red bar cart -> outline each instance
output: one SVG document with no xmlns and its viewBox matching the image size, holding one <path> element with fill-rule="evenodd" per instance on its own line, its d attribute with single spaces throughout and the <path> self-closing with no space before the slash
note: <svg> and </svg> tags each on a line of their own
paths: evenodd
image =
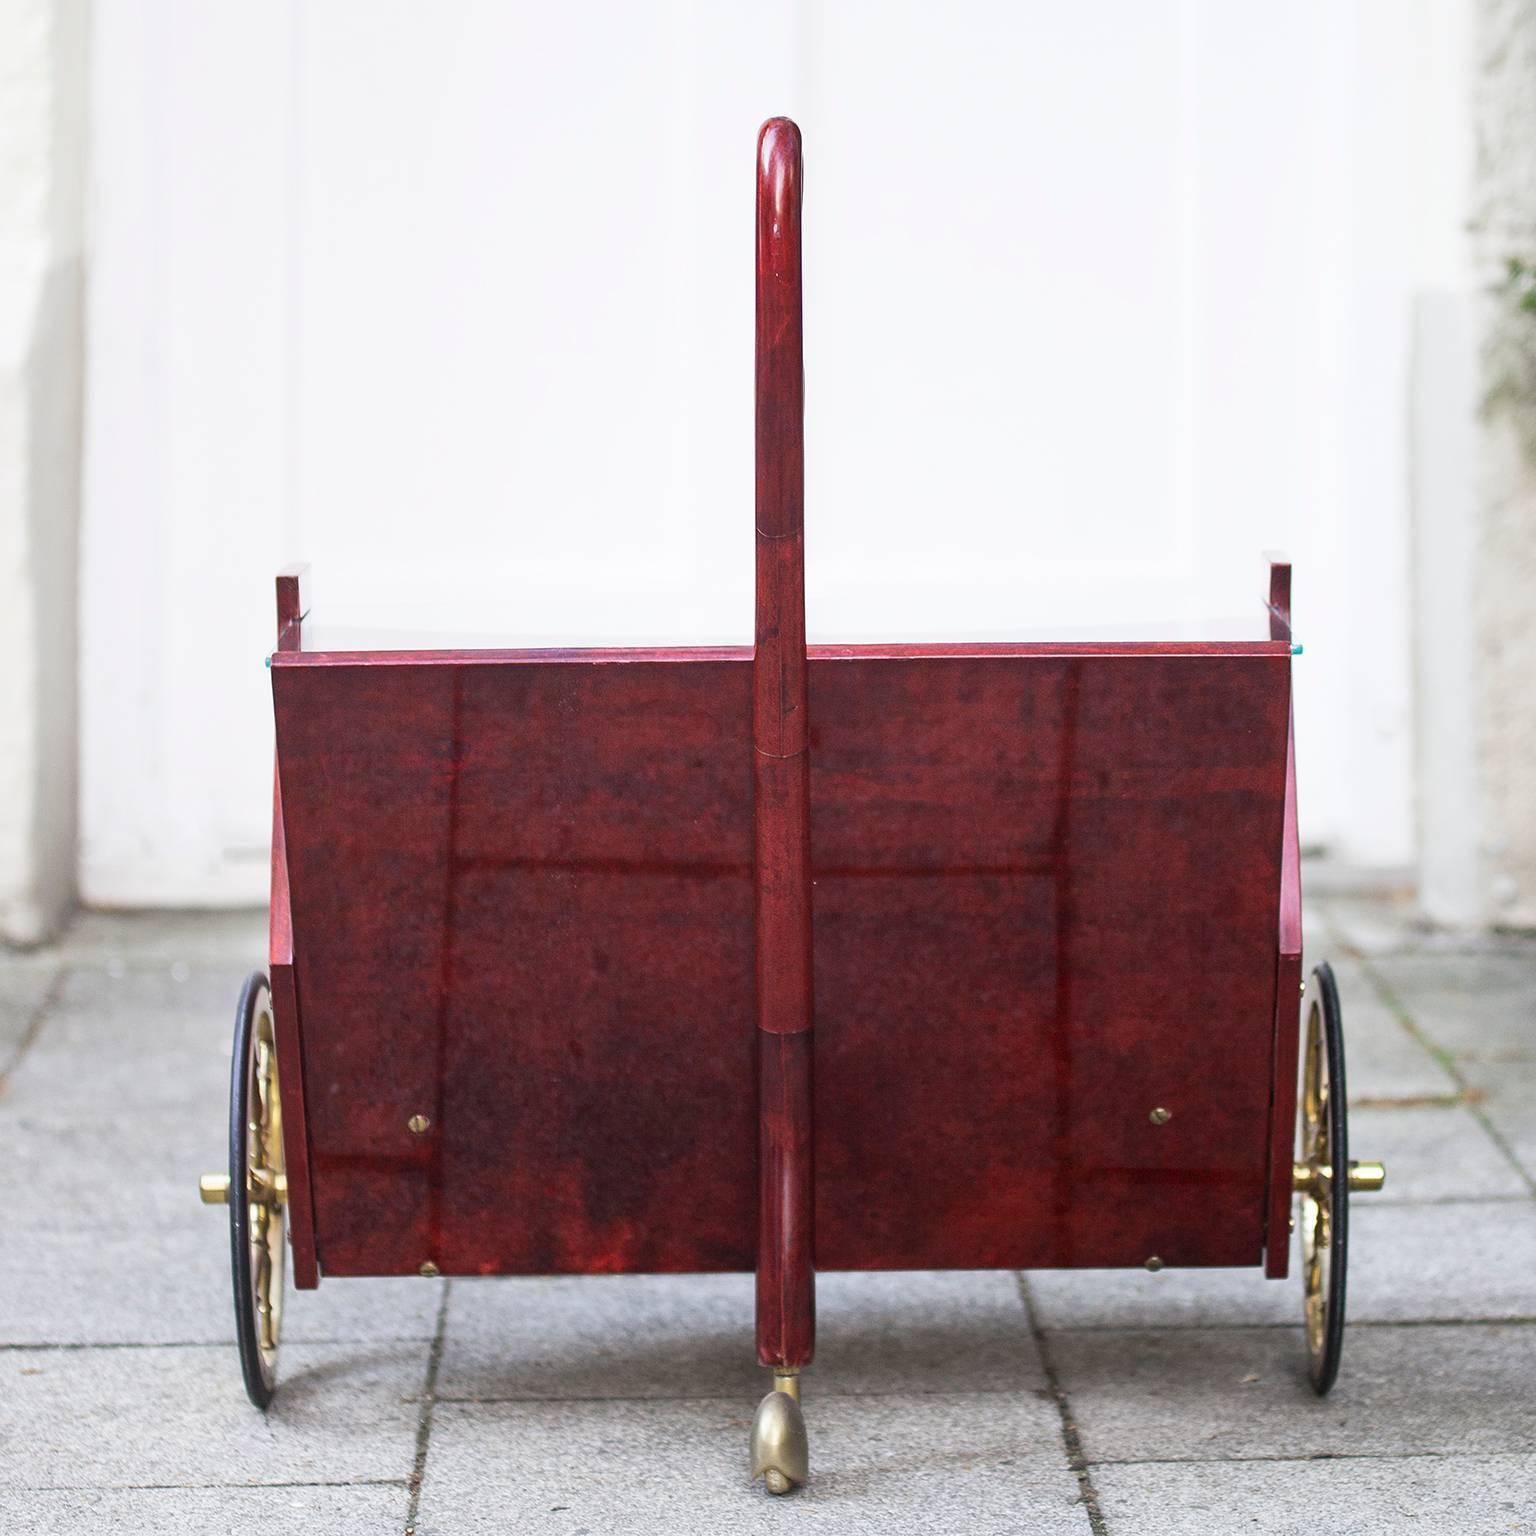
<svg viewBox="0 0 1536 1536">
<path fill-rule="evenodd" d="M 806 646 L 804 618 L 800 133 L 778 118 L 761 130 L 757 170 L 756 638 L 753 648 L 558 650 L 333 650 L 314 634 L 302 573 L 278 577 L 278 638 L 271 665 L 277 746 L 269 968 L 241 993 L 234 1046 L 228 1175 L 204 1179 L 204 1198 L 229 1204 L 237 1332 L 248 1394 L 263 1407 L 274 1393 L 286 1252 L 298 1290 L 344 1276 L 756 1271 L 758 1358 L 774 1380 L 752 1427 L 751 1472 L 782 1493 L 809 1475 L 800 1375 L 812 1361 L 816 1270 L 1252 1266 L 1284 1278 L 1299 1197 L 1310 1380 L 1326 1393 L 1340 1364 L 1350 1191 L 1380 1187 L 1382 1167 L 1349 1160 L 1339 995 L 1326 963 L 1303 985 L 1291 691 L 1290 568 L 1271 563 L 1266 608 L 1248 640 Z"/>
</svg>

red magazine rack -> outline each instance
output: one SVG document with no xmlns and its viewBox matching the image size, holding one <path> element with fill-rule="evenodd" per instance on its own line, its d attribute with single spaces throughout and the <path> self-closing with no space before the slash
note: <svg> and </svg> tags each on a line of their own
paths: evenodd
<svg viewBox="0 0 1536 1536">
<path fill-rule="evenodd" d="M 1137 643 L 806 645 L 804 617 L 800 133 L 781 118 L 763 126 L 757 164 L 756 644 L 749 649 L 323 650 L 314 639 L 302 572 L 280 575 L 271 671 L 277 746 L 269 970 L 248 980 L 236 1016 L 228 1175 L 203 1180 L 204 1198 L 229 1205 L 238 1342 L 249 1396 L 264 1407 L 275 1389 L 286 1249 L 298 1290 L 344 1276 L 756 1271 L 756 1353 L 774 1379 L 752 1428 L 752 1472 L 783 1493 L 809 1473 L 799 1382 L 813 1355 L 815 1270 L 1251 1266 L 1285 1277 L 1299 1196 L 1309 1375 L 1320 1393 L 1333 1383 L 1342 1342 L 1349 1191 L 1380 1187 L 1382 1167 L 1348 1160 L 1339 994 L 1324 963 L 1304 989 L 1291 699 L 1290 566 L 1276 562 L 1252 639 Z"/>
</svg>

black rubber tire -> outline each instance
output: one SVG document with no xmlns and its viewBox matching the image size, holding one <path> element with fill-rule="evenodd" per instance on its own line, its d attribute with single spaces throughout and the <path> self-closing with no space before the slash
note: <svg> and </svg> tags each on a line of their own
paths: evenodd
<svg viewBox="0 0 1536 1536">
<path fill-rule="evenodd" d="M 265 972 L 253 971 L 244 983 L 237 1008 L 232 1055 L 229 1135 L 229 1209 L 235 1327 L 244 1384 L 252 1404 L 265 1411 L 277 1390 L 275 1367 L 263 1358 L 258 1339 L 249 1201 L 243 1197 L 248 1185 L 248 1126 L 257 1019 L 264 1007 L 270 1011 L 270 988 Z"/>
<path fill-rule="evenodd" d="M 1349 1161 L 1347 1091 L 1342 1013 L 1336 982 L 1329 963 L 1323 962 L 1312 972 L 1313 1004 L 1320 1012 L 1328 1088 L 1326 1115 L 1333 1175 L 1330 1184 L 1330 1249 L 1326 1293 L 1326 1317 L 1321 1351 L 1309 1355 L 1309 1373 L 1312 1385 L 1319 1396 L 1326 1395 L 1335 1383 L 1340 1367 L 1345 1325 L 1349 1227 Z"/>
</svg>

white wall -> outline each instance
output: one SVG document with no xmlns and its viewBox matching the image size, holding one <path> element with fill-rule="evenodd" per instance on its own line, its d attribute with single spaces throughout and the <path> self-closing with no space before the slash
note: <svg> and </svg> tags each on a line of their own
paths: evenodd
<svg viewBox="0 0 1536 1536">
<path fill-rule="evenodd" d="M 1265 546 L 1295 558 L 1303 835 L 1361 863 L 1406 865 L 1412 853 L 1407 586 L 1407 357 L 1413 294 L 1456 264 L 1463 173 L 1461 0 L 901 4 L 877 2 L 738 7 L 694 1 L 554 7 L 471 2 L 218 8 L 154 0 L 101 17 L 94 89 L 93 270 L 84 596 L 83 892 L 95 902 L 238 901 L 264 897 L 270 740 L 271 572 L 286 559 L 313 561 L 321 622 L 414 624 L 535 641 L 748 638 L 751 620 L 751 164 L 756 125 L 774 111 L 796 115 L 806 139 L 809 605 L 813 638 L 982 635 L 1257 614 Z"/>
<path fill-rule="evenodd" d="M 0 8 L 0 656 L 0 939 L 30 945 L 50 935 L 72 903 L 75 885 L 76 587 L 82 364 L 80 313 L 87 11 L 83 0 L 16 0 Z"/>
<path fill-rule="evenodd" d="M 1536 317 L 1519 307 L 1506 282 L 1508 261 L 1536 262 L 1536 0 L 1476 0 L 1467 97 L 1478 148 L 1468 219 L 1476 281 L 1426 296 L 1420 305 L 1415 351 L 1415 507 L 1420 569 L 1416 634 L 1418 654 L 1420 903 L 1431 918 L 1451 925 L 1536 927 L 1536 690 L 1536 392 Z"/>
</svg>

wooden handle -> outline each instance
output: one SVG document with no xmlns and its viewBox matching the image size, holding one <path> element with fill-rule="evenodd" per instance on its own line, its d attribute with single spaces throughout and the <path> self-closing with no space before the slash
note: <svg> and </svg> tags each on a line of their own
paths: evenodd
<svg viewBox="0 0 1536 1536">
<path fill-rule="evenodd" d="M 801 265 L 801 145 L 799 129 L 787 119 L 775 118 L 763 125 L 758 142 L 756 281 L 756 640 L 754 733 L 758 751 L 779 756 L 791 756 L 805 748 L 805 663 L 803 517 L 804 484 Z"/>
<path fill-rule="evenodd" d="M 763 125 L 758 140 L 756 335 L 756 507 L 758 532 L 772 539 L 799 534 L 803 527 L 803 378 L 801 276 L 801 138 L 797 126 L 786 118 L 773 118 Z"/>
<path fill-rule="evenodd" d="M 777 1034 L 809 1028 L 809 946 L 810 940 L 803 522 L 803 392 L 800 229 L 800 134 L 793 122 L 777 117 L 766 123 L 759 134 L 757 197 L 756 370 L 756 604 L 754 667 L 754 741 L 758 763 L 756 806 L 758 910 L 759 1026 Z"/>
<path fill-rule="evenodd" d="M 803 527 L 803 378 L 801 272 L 801 140 L 796 125 L 779 117 L 764 124 L 758 139 L 756 258 L 756 614 L 753 671 L 754 705 L 756 946 L 756 1009 L 759 1049 L 759 1242 L 757 1280 L 758 1354 L 763 1365 L 794 1369 L 810 1362 L 814 1317 L 811 1083 L 812 960 Z"/>
</svg>

